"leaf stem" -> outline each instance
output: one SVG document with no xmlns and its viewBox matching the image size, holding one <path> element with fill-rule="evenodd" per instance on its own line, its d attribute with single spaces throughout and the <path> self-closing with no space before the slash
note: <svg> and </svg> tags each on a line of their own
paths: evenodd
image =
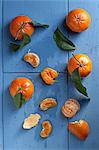
<svg viewBox="0 0 99 150">
<path fill-rule="evenodd" d="M 76 58 L 74 54 L 72 54 L 76 61 L 79 63 L 80 67 L 83 67 L 83 64 Z"/>
</svg>

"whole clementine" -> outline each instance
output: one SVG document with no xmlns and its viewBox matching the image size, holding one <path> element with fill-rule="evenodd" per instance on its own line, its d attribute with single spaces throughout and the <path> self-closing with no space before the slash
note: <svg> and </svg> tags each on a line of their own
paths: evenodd
<svg viewBox="0 0 99 150">
<path fill-rule="evenodd" d="M 88 123 L 87 122 L 83 120 L 79 120 L 79 121 L 70 122 L 68 125 L 68 130 L 73 134 L 76 136 L 81 140 L 82 140 L 86 139 L 88 135 L 90 130 L 89 127 Z"/>
<path fill-rule="evenodd" d="M 10 93 L 13 98 L 16 94 L 21 93 L 23 94 L 27 102 L 29 100 L 34 92 L 34 86 L 32 82 L 27 78 L 23 77 L 18 77 L 20 78 L 17 78 L 11 82 L 10 87 Z"/>
<path fill-rule="evenodd" d="M 28 23 L 33 21 L 27 16 L 18 16 L 16 17 L 11 21 L 10 26 L 10 32 L 13 37 L 16 38 L 16 35 L 18 40 L 22 40 L 23 38 L 23 33 L 28 34 L 26 35 L 31 36 L 34 31 L 34 29 L 33 25 L 32 25 Z"/>
<path fill-rule="evenodd" d="M 68 63 L 68 67 L 67 65 L 68 69 L 68 71 L 71 76 L 73 72 L 73 71 L 78 68 L 79 72 L 81 77 L 85 77 L 89 75 L 91 73 L 92 69 L 92 62 L 88 56 L 84 54 L 77 54 L 75 55 L 71 58 L 70 59 Z"/>
<path fill-rule="evenodd" d="M 86 10 L 79 8 L 77 9 L 75 9 L 69 12 L 67 17 L 66 18 L 66 24 L 72 31 L 77 32 L 81 32 L 85 30 L 89 27 L 91 20 L 90 16 Z"/>
</svg>

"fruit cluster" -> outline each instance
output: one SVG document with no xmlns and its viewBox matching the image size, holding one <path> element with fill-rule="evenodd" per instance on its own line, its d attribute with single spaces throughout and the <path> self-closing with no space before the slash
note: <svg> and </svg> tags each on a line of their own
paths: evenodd
<svg viewBox="0 0 99 150">
<path fill-rule="evenodd" d="M 30 38 L 35 29 L 39 27 L 48 28 L 49 26 L 45 24 L 41 24 L 35 21 L 33 21 L 27 16 L 19 16 L 15 18 L 11 22 L 10 26 L 10 30 L 11 34 L 15 40 L 18 40 L 22 42 L 19 44 L 11 43 L 11 45 L 14 51 L 16 51 L 22 48 L 32 40 Z M 87 76 L 91 73 L 92 69 L 92 62 L 88 56 L 84 54 L 78 54 L 74 55 L 73 53 L 73 56 L 68 62 L 67 68 L 73 82 L 77 90 L 84 95 L 88 97 L 88 95 L 86 91 L 86 88 L 82 85 L 81 80 L 82 77 L 86 77 Z M 27 101 L 31 98 L 34 92 L 34 84 L 27 78 L 19 77 L 21 78 L 17 78 L 11 82 L 10 89 L 10 93 L 17 108 L 19 108 Z M 84 10 L 79 8 L 79 9 L 72 10 L 67 16 L 66 19 L 66 26 L 74 32 L 81 32 L 85 30 L 89 27 L 91 19 L 90 20 L 90 15 Z M 88 136 L 89 132 L 89 126 L 87 122 L 83 120 L 79 120 L 79 121 L 70 122 L 68 125 L 68 130 L 70 131 L 80 139 L 82 140 L 86 138 Z M 57 28 L 53 35 L 53 37 L 58 47 L 64 50 L 70 51 L 76 49 L 75 45 L 65 36 L 62 33 L 59 28 Z M 70 99 L 65 102 L 65 103 L 61 110 L 64 116 L 68 118 L 71 118 L 76 115 L 77 112 L 80 111 L 80 105 L 78 101 L 74 99 Z M 55 83 L 58 76 L 58 72 L 52 68 L 46 67 L 40 74 L 42 79 L 47 85 L 51 85 Z M 41 117 L 39 114 L 30 114 L 30 116 L 24 120 L 23 127 L 25 129 L 30 129 L 32 128 L 38 124 Z M 35 68 L 39 66 L 40 64 L 40 57 L 36 54 L 32 52 L 28 52 L 28 53 L 24 55 L 24 61 L 27 62 Z M 43 100 L 42 100 L 40 104 L 40 110 L 45 111 L 50 108 L 58 106 L 57 105 L 57 101 L 53 98 L 47 98 Z M 46 120 L 42 123 L 42 129 L 40 133 L 40 136 L 44 138 L 48 137 L 52 131 L 52 124 L 50 121 Z"/>
</svg>

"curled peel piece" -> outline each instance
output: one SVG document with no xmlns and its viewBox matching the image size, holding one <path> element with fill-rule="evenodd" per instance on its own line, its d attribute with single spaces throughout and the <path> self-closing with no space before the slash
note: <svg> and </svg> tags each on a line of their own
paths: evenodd
<svg viewBox="0 0 99 150">
<path fill-rule="evenodd" d="M 44 111 L 48 109 L 56 106 L 57 104 L 56 100 L 53 98 L 47 98 L 43 100 L 42 100 L 40 104 L 40 109 Z"/>
<path fill-rule="evenodd" d="M 56 78 L 58 77 L 58 72 L 51 68 L 48 67 L 46 68 L 41 72 L 41 76 L 44 82 L 49 85 L 54 83 Z"/>
<path fill-rule="evenodd" d="M 41 117 L 39 114 L 30 114 L 29 117 L 24 120 L 23 127 L 25 129 L 30 129 L 37 125 L 38 124 Z"/>
<path fill-rule="evenodd" d="M 79 120 L 79 121 L 70 122 L 68 125 L 68 130 L 77 137 L 81 140 L 82 140 L 86 139 L 88 135 L 90 130 L 89 126 L 87 122 L 83 120 Z"/>
<path fill-rule="evenodd" d="M 36 68 L 36 66 L 37 68 L 40 63 L 40 59 L 38 55 L 34 53 L 30 52 L 28 52 L 28 53 L 24 55 L 24 61 L 25 61 L 32 65 L 32 67 Z"/>
<path fill-rule="evenodd" d="M 41 129 L 40 135 L 42 138 L 46 138 L 51 134 L 52 130 L 52 125 L 50 121 L 44 121 L 42 124 L 42 131 Z"/>
<path fill-rule="evenodd" d="M 74 99 L 70 99 L 68 100 L 67 100 L 62 108 L 62 113 L 63 113 L 65 117 L 71 118 L 76 115 L 76 114 L 80 109 L 80 105 L 78 101 Z"/>
</svg>

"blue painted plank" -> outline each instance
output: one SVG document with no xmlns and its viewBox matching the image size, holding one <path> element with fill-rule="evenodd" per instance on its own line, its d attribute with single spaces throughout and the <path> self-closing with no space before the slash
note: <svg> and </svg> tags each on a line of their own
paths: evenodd
<svg viewBox="0 0 99 150">
<path fill-rule="evenodd" d="M 55 68 L 56 70 L 64 72 L 66 68 L 66 64 L 68 56 L 65 52 L 60 50 L 56 45 L 53 39 L 53 33 L 58 25 L 62 23 L 65 18 L 67 11 L 67 1 L 65 0 L 46 0 L 48 1 L 42 0 L 33 0 L 29 1 L 23 0 L 19 2 L 20 1 L 5 0 L 3 5 L 4 11 L 3 20 L 4 32 L 3 30 L 4 38 L 3 45 L 4 49 L 3 51 L 4 63 L 3 61 L 4 67 L 4 72 L 40 72 L 45 66 L 49 66 Z M 18 52 L 14 53 L 9 46 L 9 43 L 12 41 L 11 36 L 9 32 L 9 24 L 14 17 L 15 17 L 19 15 L 28 15 L 31 19 L 36 20 L 39 22 L 48 24 L 51 26 L 47 29 L 40 30 L 36 30 L 32 37 L 32 39 L 31 43 L 24 48 Z M 33 52 L 35 52 L 40 56 L 41 60 L 41 64 L 37 69 L 33 69 L 29 64 L 25 63 L 22 59 L 24 55 L 30 48 Z"/>
<path fill-rule="evenodd" d="M 4 96 L 3 102 L 3 106 L 4 126 L 4 149 L 7 150 L 34 150 L 45 150 L 43 149 L 50 150 L 67 150 L 68 148 L 68 134 L 66 129 L 67 123 L 68 125 L 68 120 L 62 115 L 60 110 L 62 106 L 67 98 L 67 85 L 66 74 L 64 74 L 60 73 L 56 83 L 50 86 L 46 85 L 45 84 L 40 77 L 39 73 L 31 73 L 26 74 L 22 73 L 17 74 L 9 73 L 5 73 L 4 76 L 4 87 L 3 98 Z M 12 101 L 12 99 L 9 93 L 9 86 L 12 80 L 19 76 L 23 77 L 23 76 L 27 77 L 33 81 L 35 88 L 35 92 L 31 100 L 24 105 L 20 110 L 16 110 L 16 109 Z M 22 123 L 25 118 L 31 113 L 35 113 L 38 112 L 42 117 L 38 126 L 28 131 L 23 130 L 22 127 Z M 46 97 L 53 97 L 57 99 L 58 105 L 58 106 L 45 112 L 45 113 L 40 111 L 39 108 L 39 102 Z M 46 119 L 51 120 L 51 121 L 53 125 L 53 131 L 49 138 L 44 140 L 40 138 L 39 134 L 41 129 L 41 124 L 43 120 L 45 120 Z"/>
<path fill-rule="evenodd" d="M 3 126 L 2 113 L 3 109 L 2 111 L 2 98 L 3 84 L 2 71 L 2 0 L 0 0 L 0 48 L 1 46 L 0 55 L 0 150 L 4 149 L 3 148 Z"/>
<path fill-rule="evenodd" d="M 93 150 L 98 150 L 99 148 L 99 143 L 97 139 L 99 139 L 99 132 L 98 127 L 99 121 L 99 117 L 97 117 L 98 112 L 99 108 L 99 99 L 98 101 L 99 93 L 99 80 L 98 76 L 99 60 L 99 55 L 98 46 L 99 40 L 98 42 L 99 36 L 99 26 L 98 28 L 99 21 L 98 17 L 99 7 L 99 1 L 95 0 L 94 1 L 90 0 L 85 1 L 83 0 L 80 1 L 74 0 L 70 1 L 69 2 L 69 10 L 71 10 L 77 8 L 83 8 L 87 10 L 91 16 L 91 24 L 88 30 L 87 30 L 82 33 L 78 34 L 70 32 L 69 33 L 70 38 L 77 46 L 77 51 L 76 49 L 75 53 L 83 53 L 87 55 L 92 59 L 93 63 L 93 68 L 92 72 L 88 77 L 83 80 L 83 84 L 87 87 L 89 95 L 91 99 L 90 102 L 87 102 L 84 97 L 79 94 L 74 88 L 75 87 L 71 85 L 73 84 L 69 81 L 69 96 L 75 98 L 76 98 L 80 101 L 81 105 L 81 109 L 79 113 L 73 118 L 69 121 L 79 120 L 80 119 L 84 119 L 89 122 L 90 128 L 90 133 L 88 137 L 85 141 L 81 141 L 79 140 L 71 134 L 69 136 L 69 149 L 72 150 Z M 71 58 L 71 53 L 69 55 Z"/>
</svg>

